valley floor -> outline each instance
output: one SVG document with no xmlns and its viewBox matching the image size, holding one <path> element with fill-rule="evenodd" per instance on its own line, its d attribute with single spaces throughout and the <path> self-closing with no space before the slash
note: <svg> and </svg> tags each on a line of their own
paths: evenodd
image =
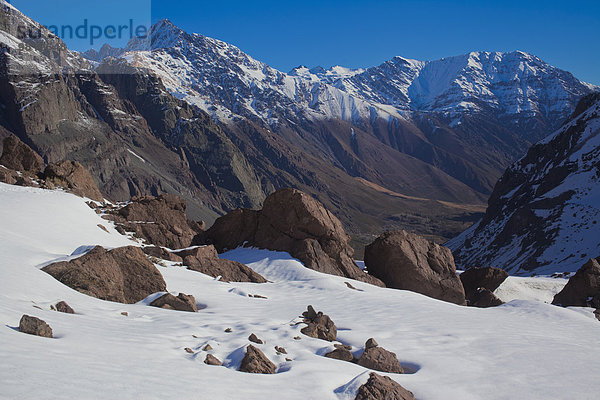
<svg viewBox="0 0 600 400">
<path fill-rule="evenodd" d="M 302 335 L 299 316 L 309 303 L 330 316 L 338 328 L 338 339 L 359 352 L 367 339 L 373 336 L 381 346 L 397 354 L 402 364 L 413 374 L 386 374 L 423 400 L 514 399 L 596 399 L 600 389 L 597 373 L 600 368 L 600 325 L 590 309 L 565 309 L 544 303 L 567 282 L 563 279 L 541 278 L 509 278 L 496 293 L 509 303 L 490 309 L 469 308 L 443 302 L 411 292 L 381 288 L 309 270 L 285 253 L 239 248 L 220 256 L 245 263 L 270 280 L 270 284 L 226 283 L 172 264 L 158 266 L 170 291 L 191 294 L 205 307 L 196 314 L 148 307 L 155 295 L 137 304 L 128 305 L 98 300 L 72 290 L 39 269 L 46 264 L 70 256 L 78 247 L 99 244 L 109 248 L 133 244 L 87 206 L 84 200 L 66 193 L 0 184 L 0 340 L 0 398 L 11 399 L 116 399 L 264 399 L 354 399 L 358 386 L 367 380 L 369 371 L 357 365 L 321 356 L 334 347 L 331 343 Z M 258 347 L 279 367 L 277 375 L 248 374 L 237 371 L 251 332 L 266 342 Z M 54 340 L 18 333 L 19 318 L 25 313 L 46 320 L 54 330 Z M 214 347 L 213 354 L 225 363 L 223 368 L 204 364 L 206 343 Z M 75 315 L 50 311 L 50 305 L 63 299 L 75 309 Z M 277 355 L 273 346 L 284 346 L 288 355 Z M 349 282 L 359 290 L 349 289 L 344 282 Z M 267 299 L 248 297 L 257 293 Z M 195 355 L 183 350 L 189 346 Z M 108 233 L 96 225 L 105 225 Z"/>
</svg>

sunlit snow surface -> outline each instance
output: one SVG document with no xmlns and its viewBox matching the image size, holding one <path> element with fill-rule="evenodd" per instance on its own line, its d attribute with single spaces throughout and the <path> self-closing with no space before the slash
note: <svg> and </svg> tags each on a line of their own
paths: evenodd
<svg viewBox="0 0 600 400">
<path fill-rule="evenodd" d="M 146 300 L 132 306 L 98 300 L 71 290 L 38 269 L 43 264 L 68 256 L 81 245 L 99 244 L 110 247 L 132 244 L 85 204 L 83 199 L 61 192 L 0 185 L 0 316 L 4 325 L 0 329 L 0 398 L 11 399 L 167 399 L 353 399 L 359 386 L 367 380 L 366 370 L 357 365 L 321 356 L 334 347 L 327 342 L 302 336 L 299 316 L 309 303 L 331 316 L 338 328 L 339 341 L 352 345 L 357 353 L 368 337 L 375 337 L 381 346 L 396 353 L 402 363 L 416 374 L 388 375 L 414 393 L 418 399 L 595 399 L 600 388 L 597 372 L 600 367 L 600 324 L 588 309 L 562 309 L 539 301 L 515 300 L 493 309 L 468 308 L 435 300 L 410 292 L 380 288 L 339 277 L 324 275 L 304 268 L 287 254 L 253 249 L 235 249 L 222 256 L 243 262 L 270 280 L 269 284 L 225 283 L 178 266 L 159 267 L 170 291 L 192 294 L 204 308 L 196 314 L 148 307 Z M 236 372 L 251 332 L 266 342 L 259 346 L 279 368 L 276 375 L 258 375 Z M 22 313 L 40 317 L 52 326 L 56 339 L 48 339 L 19 333 L 16 328 Z M 206 353 L 200 349 L 209 342 L 214 349 L 213 354 L 224 361 L 225 368 L 203 364 Z M 79 314 L 72 315 L 49 311 L 49 305 L 65 299 Z M 275 345 L 284 347 L 289 355 L 275 355 Z M 191 347 L 197 354 L 186 354 L 184 348 Z M 111 233 L 103 232 L 96 224 L 103 224 Z M 509 288 L 512 294 L 528 289 Z M 258 293 L 268 299 L 247 297 Z M 347 288 L 346 280 L 359 290 Z"/>
</svg>

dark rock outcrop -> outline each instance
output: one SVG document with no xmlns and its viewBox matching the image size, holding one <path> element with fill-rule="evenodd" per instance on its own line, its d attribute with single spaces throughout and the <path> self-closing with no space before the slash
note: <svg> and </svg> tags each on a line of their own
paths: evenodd
<svg viewBox="0 0 600 400">
<path fill-rule="evenodd" d="M 311 337 L 329 341 L 333 341 L 337 339 L 337 328 L 329 316 L 324 314 L 320 310 L 317 314 L 312 306 L 308 305 L 308 310 L 303 313 L 305 323 L 307 323 L 307 326 L 301 329 L 301 333 Z"/>
<path fill-rule="evenodd" d="M 70 192 L 79 196 L 89 198 L 103 203 L 104 199 L 88 170 L 83 165 L 76 161 L 61 161 L 61 162 L 49 164 L 45 169 L 43 174 L 47 184 L 51 184 L 65 188 Z"/>
<path fill-rule="evenodd" d="M 53 338 L 53 333 L 51 327 L 44 321 L 36 317 L 31 316 L 27 315 L 23 315 L 20 320 L 19 327 L 19 331 L 25 333 L 49 338 Z"/>
<path fill-rule="evenodd" d="M 461 281 L 456 273 L 456 269 L 451 251 L 447 248 L 429 241 L 418 235 L 402 231 L 392 231 L 383 234 L 365 248 L 365 264 L 370 274 L 382 280 L 388 287 L 412 291 L 445 301 L 461 305 L 465 304 L 465 294 Z"/>
<path fill-rule="evenodd" d="M 407 390 L 399 384 L 388 377 L 379 375 L 375 373 L 371 373 L 368 381 L 364 385 L 360 386 L 355 400 L 415 400 L 413 393 Z"/>
<path fill-rule="evenodd" d="M 306 267 L 320 272 L 347 277 L 381 286 L 384 286 L 379 280 L 361 271 L 353 260 L 353 250 L 349 243 L 349 237 L 344 231 L 340 221 L 321 204 L 310 196 L 296 189 L 281 189 L 268 196 L 264 202 L 262 210 L 238 209 L 216 220 L 213 226 L 197 239 L 206 243 L 212 243 L 220 252 L 226 249 L 232 249 L 245 245 L 277 251 L 285 251 L 302 262 Z"/>
<path fill-rule="evenodd" d="M 222 363 L 218 358 L 211 354 L 207 354 L 205 359 L 204 362 L 206 364 L 216 366 L 221 366 L 222 364 Z"/>
<path fill-rule="evenodd" d="M 177 310 L 178 311 L 196 312 L 198 311 L 195 299 L 192 295 L 187 295 L 183 293 L 179 293 L 179 295 L 175 296 L 170 293 L 167 293 L 150 303 L 150 306 L 161 308 Z"/>
<path fill-rule="evenodd" d="M 248 345 L 246 350 L 246 354 L 242 360 L 241 365 L 238 371 L 250 373 L 267 374 L 274 374 L 276 371 L 276 367 L 264 354 L 264 353 L 252 345 Z"/>
<path fill-rule="evenodd" d="M 183 258 L 183 264 L 193 271 L 200 272 L 213 277 L 221 276 L 221 280 L 228 282 L 242 282 L 265 283 L 266 279 L 245 265 L 232 260 L 220 259 L 216 250 L 211 244 L 204 246 L 200 246 L 176 252 L 177 255 Z"/>
<path fill-rule="evenodd" d="M 2 165 L 9 169 L 17 171 L 29 172 L 33 174 L 38 174 L 42 169 L 44 165 L 43 159 L 36 152 L 14 135 L 10 135 L 4 139 L 3 144 L 2 155 L 0 158 L 0 165 Z"/>
<path fill-rule="evenodd" d="M 73 308 L 68 305 L 65 301 L 61 301 L 55 305 L 56 311 L 65 313 L 74 314 L 75 314 L 75 312 Z"/>
<path fill-rule="evenodd" d="M 484 268 L 474 268 L 466 270 L 460 275 L 460 279 L 463 285 L 468 305 L 482 308 L 496 306 L 504 303 L 494 295 L 492 291 L 496 290 L 509 275 L 506 271 L 498 268 L 490 267 Z"/>
<path fill-rule="evenodd" d="M 64 284 L 80 292 L 100 299 L 124 303 L 136 303 L 153 293 L 166 291 L 166 285 L 160 273 L 140 248 L 131 246 L 121 247 L 108 251 L 100 246 L 96 246 L 92 250 L 80 257 L 67 262 L 59 262 L 48 265 L 42 269 Z"/>
<path fill-rule="evenodd" d="M 194 237 L 201 231 L 200 226 L 197 222 L 188 220 L 186 216 L 186 201 L 178 196 L 170 194 L 164 194 L 157 197 L 152 196 L 136 197 L 132 198 L 129 204 L 106 217 L 122 227 L 127 231 L 134 232 L 135 235 L 144 239 L 150 244 L 173 249 L 185 248 L 190 246 Z"/>
<path fill-rule="evenodd" d="M 358 364 L 367 368 L 384 372 L 402 374 L 404 371 L 397 358 L 395 353 L 389 351 L 379 347 L 375 341 L 370 338 L 365 345 L 365 350 L 358 360 Z"/>
<path fill-rule="evenodd" d="M 565 306 L 574 306 L 600 308 L 600 257 L 591 259 L 580 268 L 569 280 L 564 288 L 560 292 L 556 294 L 552 302 L 554 304 Z"/>
</svg>

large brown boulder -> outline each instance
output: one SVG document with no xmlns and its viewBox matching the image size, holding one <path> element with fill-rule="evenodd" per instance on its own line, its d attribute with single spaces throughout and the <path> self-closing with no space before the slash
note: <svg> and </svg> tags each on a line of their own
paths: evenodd
<svg viewBox="0 0 600 400">
<path fill-rule="evenodd" d="M 91 175 L 83 165 L 76 161 L 70 161 L 66 160 L 57 163 L 49 164 L 44 171 L 44 177 L 47 184 L 63 187 L 73 194 L 83 197 L 86 197 L 96 201 L 103 202 L 104 200 L 103 196 L 99 190 Z"/>
<path fill-rule="evenodd" d="M 36 317 L 31 316 L 27 315 L 23 315 L 20 321 L 19 326 L 19 331 L 25 333 L 39 336 L 43 337 L 52 338 L 53 334 L 51 327 L 44 321 Z"/>
<path fill-rule="evenodd" d="M 371 373 L 368 382 L 360 386 L 355 400 L 415 400 L 413 393 L 407 390 L 399 384 L 388 377 L 379 375 L 375 373 Z"/>
<path fill-rule="evenodd" d="M 554 304 L 565 306 L 575 306 L 600 308 L 600 257 L 591 259 L 580 268 L 569 280 L 564 288 L 560 292 L 556 294 L 552 302 Z"/>
<path fill-rule="evenodd" d="M 283 251 L 298 259 L 308 268 L 325 273 L 342 276 L 382 286 L 382 282 L 359 269 L 353 259 L 353 250 L 349 243 L 349 237 L 344 231 L 340 221 L 319 202 L 310 196 L 298 190 L 289 188 L 276 191 L 265 199 L 262 210 L 238 209 L 216 220 L 212 227 L 198 237 L 202 242 L 214 244 L 219 252 L 245 245 L 277 251 Z"/>
<path fill-rule="evenodd" d="M 358 364 L 366 368 L 377 370 L 382 372 L 403 374 L 404 371 L 397 358 L 396 354 L 378 346 L 376 342 L 372 339 L 370 339 L 366 342 L 364 351 L 358 360 Z"/>
<path fill-rule="evenodd" d="M 316 312 L 313 307 L 309 305 L 307 311 L 303 312 L 304 322 L 308 325 L 301 329 L 301 333 L 311 337 L 329 341 L 335 341 L 337 338 L 337 329 L 335 325 L 328 315 L 323 314 L 322 311 Z"/>
<path fill-rule="evenodd" d="M 204 246 L 200 246 L 176 252 L 175 254 L 183 258 L 183 263 L 190 270 L 203 273 L 210 276 L 215 277 L 221 276 L 221 280 L 228 282 L 242 282 L 265 283 L 266 279 L 245 265 L 232 260 L 220 259 L 216 250 L 211 244 Z"/>
<path fill-rule="evenodd" d="M 462 305 L 466 304 L 464 290 L 460 279 L 456 273 L 456 269 L 451 251 L 447 248 L 429 241 L 421 236 L 403 231 L 391 231 L 383 234 L 365 248 L 365 264 L 370 274 L 382 280 L 388 287 L 417 292 L 437 299 Z"/>
<path fill-rule="evenodd" d="M 509 275 L 506 271 L 498 268 L 490 267 L 484 268 L 473 268 L 465 271 L 460 275 L 460 279 L 463 285 L 468 305 L 482 308 L 496 306 L 504 303 L 494 295 L 493 291 L 499 287 Z"/>
<path fill-rule="evenodd" d="M 166 285 L 160 273 L 139 247 L 130 246 L 117 248 L 109 251 L 100 246 L 96 246 L 89 252 L 78 258 L 67 262 L 59 262 L 48 265 L 42 269 L 64 284 L 82 293 L 105 300 L 123 303 L 135 303 L 154 293 L 166 291 Z"/>
<path fill-rule="evenodd" d="M 150 303 L 150 306 L 161 308 L 170 309 L 179 311 L 196 312 L 198 311 L 195 299 L 192 295 L 187 295 L 181 292 L 177 297 L 170 293 L 166 293 L 160 297 Z"/>
<path fill-rule="evenodd" d="M 194 221 L 188 220 L 185 213 L 186 209 L 186 202 L 181 197 L 170 194 L 164 194 L 157 197 L 147 196 L 132 198 L 129 204 L 107 218 L 114 220 L 119 225 L 123 226 L 125 230 L 134 232 L 138 236 L 144 239 L 150 244 L 174 249 L 185 248 L 190 246 L 194 237 L 201 231 L 199 224 Z"/>
<path fill-rule="evenodd" d="M 23 142 L 15 135 L 10 135 L 4 139 L 3 144 L 2 155 L 0 158 L 0 165 L 2 165 L 9 169 L 28 172 L 35 174 L 39 173 L 42 169 L 44 165 L 42 157 L 36 153 L 33 149 Z"/>
<path fill-rule="evenodd" d="M 276 366 L 265 356 L 263 352 L 252 345 L 248 345 L 246 350 L 246 354 L 242 360 L 241 365 L 238 371 L 250 373 L 269 374 L 274 374 L 276 371 Z"/>
</svg>

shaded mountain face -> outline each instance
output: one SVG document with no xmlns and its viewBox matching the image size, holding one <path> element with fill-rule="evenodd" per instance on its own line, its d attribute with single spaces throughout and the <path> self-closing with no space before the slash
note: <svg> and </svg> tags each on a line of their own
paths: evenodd
<svg viewBox="0 0 600 400">
<path fill-rule="evenodd" d="M 232 45 L 197 34 L 188 34 L 164 19 L 151 29 L 151 52 L 147 42 L 134 39 L 124 50 L 123 57 L 133 64 L 146 67 L 161 77 L 169 91 L 188 102 L 198 106 L 223 123 L 229 124 L 242 116 L 278 134 L 285 131 L 293 132 L 288 141 L 301 137 L 318 147 L 322 157 L 332 161 L 350 175 L 363 177 L 391 190 L 412 195 L 430 195 L 413 191 L 390 172 L 395 169 L 384 161 L 363 157 L 360 146 L 348 140 L 354 158 L 377 175 L 356 173 L 356 162 L 348 163 L 348 155 L 314 131 L 314 125 L 328 121 L 327 136 L 343 134 L 349 138 L 367 135 L 376 141 L 379 150 L 393 154 L 401 153 L 431 165 L 465 186 L 459 191 L 484 198 L 490 194 L 495 182 L 507 166 L 524 153 L 528 147 L 559 127 L 573 110 L 578 99 L 594 90 L 593 86 L 580 82 L 569 73 L 553 67 L 534 56 L 522 52 L 502 53 L 476 52 L 429 62 L 416 61 L 397 57 L 381 65 L 363 70 L 353 70 L 337 66 L 330 69 L 298 67 L 286 75 L 254 59 Z M 434 198 L 453 201 L 465 199 L 447 196 L 447 188 L 442 187 Z M 340 133 L 329 121 L 344 121 L 349 128 Z"/>
<path fill-rule="evenodd" d="M 178 193 L 188 200 L 190 215 L 210 221 L 225 210 L 239 206 L 257 207 L 264 197 L 260 183 L 242 153 L 206 114 L 171 95 L 158 79 L 122 63 L 106 64 L 96 72 L 89 63 L 77 53 L 69 51 L 52 33 L 2 1 L 0 35 L 6 50 L 0 56 L 0 100 L 2 107 L 0 122 L 4 131 L 14 133 L 38 151 L 48 163 L 70 158 L 79 161 L 89 169 L 105 196 L 113 200 L 126 200 L 135 195 L 168 193 Z M 18 26 L 37 35 L 19 37 Z"/>
<path fill-rule="evenodd" d="M 582 99 L 571 118 L 556 132 L 530 148 L 526 155 L 507 169 L 497 183 L 489 200 L 489 205 L 484 218 L 468 230 L 447 244 L 453 251 L 457 264 L 464 268 L 488 266 L 500 267 L 513 274 L 546 273 L 560 271 L 576 271 L 587 259 L 600 255 L 600 95 L 596 93 Z"/>
</svg>

